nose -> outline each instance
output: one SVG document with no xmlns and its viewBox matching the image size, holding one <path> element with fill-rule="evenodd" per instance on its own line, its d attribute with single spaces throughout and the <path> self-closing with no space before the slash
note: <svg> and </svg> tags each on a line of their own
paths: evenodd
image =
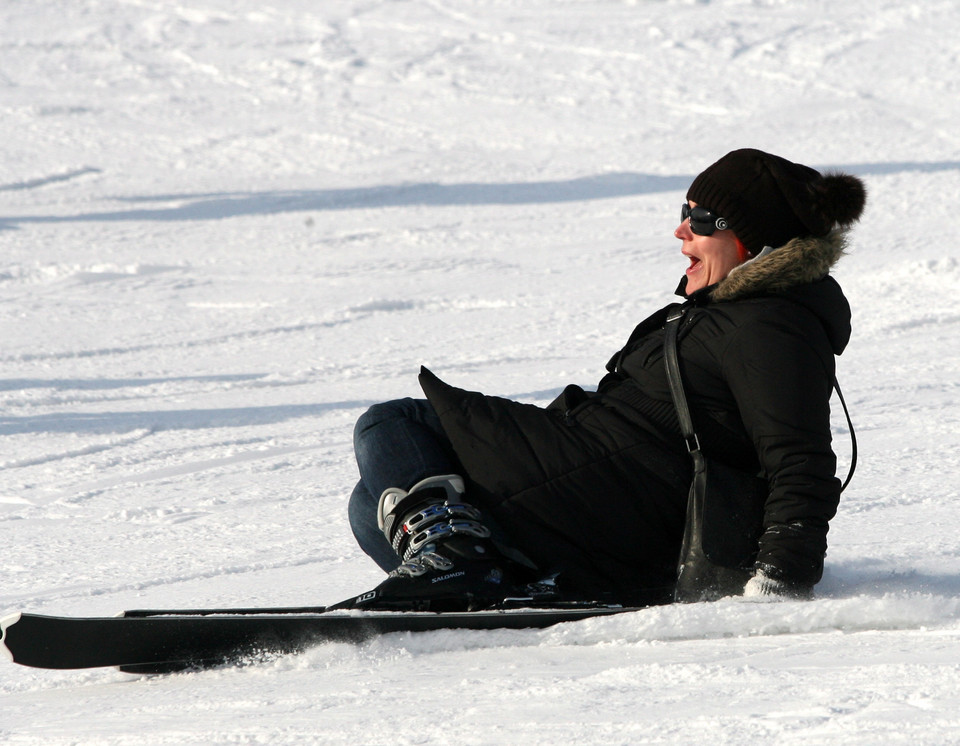
<svg viewBox="0 0 960 746">
<path fill-rule="evenodd" d="M 689 223 L 689 218 L 682 221 L 674 231 L 674 236 L 681 240 L 692 240 L 693 235 Z"/>
</svg>

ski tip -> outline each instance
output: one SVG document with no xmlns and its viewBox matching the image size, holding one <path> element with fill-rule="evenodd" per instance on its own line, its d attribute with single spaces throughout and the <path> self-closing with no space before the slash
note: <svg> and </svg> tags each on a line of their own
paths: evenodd
<svg viewBox="0 0 960 746">
<path fill-rule="evenodd" d="M 0 658 L 13 662 L 15 661 L 12 653 L 6 644 L 7 629 L 21 619 L 21 612 L 16 612 L 0 619 Z"/>
</svg>

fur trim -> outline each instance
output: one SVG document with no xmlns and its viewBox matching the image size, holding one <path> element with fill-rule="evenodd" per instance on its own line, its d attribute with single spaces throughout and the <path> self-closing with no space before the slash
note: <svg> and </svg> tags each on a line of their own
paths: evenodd
<svg viewBox="0 0 960 746">
<path fill-rule="evenodd" d="M 711 297 L 714 301 L 725 301 L 763 294 L 776 294 L 795 286 L 816 281 L 826 276 L 833 265 L 844 255 L 847 243 L 847 230 L 836 230 L 823 237 L 812 237 L 794 238 L 781 247 L 773 250 L 765 250 L 755 258 L 735 268 L 712 290 Z"/>
</svg>

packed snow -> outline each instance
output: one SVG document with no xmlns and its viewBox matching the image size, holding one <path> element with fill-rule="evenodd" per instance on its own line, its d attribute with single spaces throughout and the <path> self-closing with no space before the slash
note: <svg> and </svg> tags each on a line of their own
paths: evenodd
<svg viewBox="0 0 960 746">
<path fill-rule="evenodd" d="M 960 193 L 960 6 L 952 0 L 272 0 L 35 0 L 0 3 L 0 545 L 0 611 L 103 616 L 128 608 L 327 604 L 370 588 L 382 576 L 351 539 L 344 506 L 357 476 L 351 448 L 353 422 L 372 402 L 419 394 L 415 373 L 423 363 L 454 385 L 544 405 L 568 382 L 592 386 L 638 320 L 670 301 L 685 264 L 672 233 L 686 187 L 697 172 L 732 148 L 758 147 L 822 169 L 842 169 L 863 177 L 871 197 L 849 253 L 835 271 L 854 308 L 854 337 L 837 370 L 859 434 L 860 465 L 830 531 L 826 575 L 813 602 L 756 603 L 740 599 L 656 608 L 537 631 L 394 634 L 360 646 L 337 644 L 205 672 L 141 678 L 109 669 L 57 672 L 0 664 L 0 741 L 19 744 L 228 743 L 431 744 L 960 743 L 960 317 L 957 201 Z M 850 434 L 835 400 L 835 441 L 843 475 L 850 460 Z"/>
</svg>

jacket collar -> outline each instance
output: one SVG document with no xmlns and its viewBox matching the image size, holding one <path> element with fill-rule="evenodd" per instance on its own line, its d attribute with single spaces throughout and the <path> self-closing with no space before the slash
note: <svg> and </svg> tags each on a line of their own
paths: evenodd
<svg viewBox="0 0 960 746">
<path fill-rule="evenodd" d="M 686 277 L 682 278 L 676 292 L 694 303 L 727 301 L 760 295 L 781 294 L 792 288 L 822 279 L 844 254 L 847 243 L 848 230 L 836 230 L 824 237 L 805 237 L 792 239 L 781 247 L 776 249 L 765 248 L 761 254 L 733 269 L 724 279 L 713 285 L 696 291 L 689 296 L 685 295 Z"/>
</svg>

